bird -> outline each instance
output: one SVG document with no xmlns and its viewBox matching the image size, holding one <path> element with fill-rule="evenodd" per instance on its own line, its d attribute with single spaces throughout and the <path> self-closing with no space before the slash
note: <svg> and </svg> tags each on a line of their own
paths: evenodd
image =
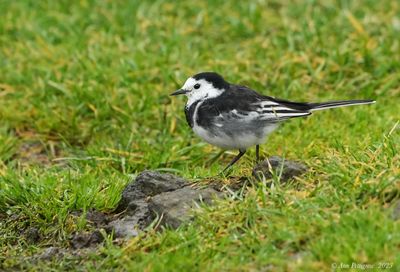
<svg viewBox="0 0 400 272">
<path fill-rule="evenodd" d="M 226 150 L 238 150 L 239 152 L 224 169 L 221 173 L 223 173 L 235 164 L 246 152 L 251 147 L 256 146 L 256 162 L 259 162 L 260 145 L 266 140 L 267 136 L 275 130 L 279 124 L 293 118 L 309 116 L 315 111 L 355 105 L 373 104 L 375 100 L 345 100 L 314 103 L 306 102 L 295 102 L 269 96 L 263 95 L 248 87 L 227 82 L 221 75 L 215 72 L 202 72 L 189 77 L 181 88 L 169 95 L 173 96 L 186 95 L 187 101 L 184 110 L 187 123 L 196 135 L 210 144 Z"/>
</svg>

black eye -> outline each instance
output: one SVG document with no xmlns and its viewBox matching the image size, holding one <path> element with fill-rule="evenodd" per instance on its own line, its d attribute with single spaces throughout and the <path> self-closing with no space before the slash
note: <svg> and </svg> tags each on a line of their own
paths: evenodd
<svg viewBox="0 0 400 272">
<path fill-rule="evenodd" d="M 195 90 L 196 89 L 199 89 L 201 85 L 198 83 L 194 85 Z"/>
</svg>

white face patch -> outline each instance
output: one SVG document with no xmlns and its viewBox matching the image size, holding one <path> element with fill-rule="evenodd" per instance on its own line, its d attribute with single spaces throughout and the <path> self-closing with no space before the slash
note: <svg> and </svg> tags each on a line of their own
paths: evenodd
<svg viewBox="0 0 400 272">
<path fill-rule="evenodd" d="M 188 107 L 196 101 L 208 98 L 213 98 L 218 96 L 222 94 L 224 91 L 223 89 L 219 89 L 215 88 L 212 84 L 203 79 L 197 80 L 191 77 L 187 79 L 185 83 L 181 89 L 184 89 L 190 91 L 185 95 L 188 97 L 188 101 L 186 106 Z M 197 90 L 194 86 L 197 84 L 201 85 L 200 86 Z"/>
</svg>

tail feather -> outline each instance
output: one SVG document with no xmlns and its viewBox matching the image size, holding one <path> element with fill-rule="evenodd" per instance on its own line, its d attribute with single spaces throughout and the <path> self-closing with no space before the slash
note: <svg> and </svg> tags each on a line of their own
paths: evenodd
<svg viewBox="0 0 400 272">
<path fill-rule="evenodd" d="M 373 100 L 346 100 L 344 101 L 334 101 L 319 103 L 309 103 L 310 109 L 310 111 L 324 110 L 325 109 L 341 107 L 356 105 L 372 104 L 376 102 Z"/>
</svg>

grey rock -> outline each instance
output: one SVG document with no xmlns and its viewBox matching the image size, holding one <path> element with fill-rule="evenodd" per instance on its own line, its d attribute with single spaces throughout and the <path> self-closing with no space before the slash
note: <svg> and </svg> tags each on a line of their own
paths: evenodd
<svg viewBox="0 0 400 272">
<path fill-rule="evenodd" d="M 127 185 L 122 194 L 121 200 L 116 211 L 120 213 L 115 220 L 112 220 L 108 223 L 107 228 L 113 230 L 116 237 L 121 238 L 127 238 L 136 236 L 153 222 L 157 215 L 161 217 L 160 225 L 168 225 L 176 229 L 183 221 L 190 220 L 191 216 L 191 209 L 197 206 L 195 203 L 204 202 L 210 204 L 213 198 L 223 194 L 209 187 L 205 188 L 193 188 L 188 181 L 182 178 L 169 174 L 163 174 L 153 171 L 144 171 L 132 182 Z"/>
<path fill-rule="evenodd" d="M 162 217 L 161 225 L 167 225 L 173 228 L 177 228 L 182 222 L 190 219 L 190 211 L 196 206 L 195 202 L 200 203 L 200 201 L 209 204 L 213 201 L 211 200 L 221 194 L 212 188 L 198 189 L 190 187 L 185 187 L 174 191 L 159 194 L 151 198 L 149 203 L 151 211 L 159 216 L 163 216 Z"/>
<path fill-rule="evenodd" d="M 138 227 L 139 223 L 137 217 L 135 216 L 125 216 L 121 218 L 110 222 L 109 226 L 114 230 L 114 234 L 116 238 L 130 238 L 135 237 L 139 235 L 140 230 Z"/>
<path fill-rule="evenodd" d="M 302 163 L 288 160 L 284 160 L 283 158 L 277 156 L 273 156 L 266 160 L 262 161 L 255 166 L 252 173 L 255 178 L 260 179 L 264 178 L 269 179 L 273 177 L 271 170 L 274 171 L 278 176 L 282 168 L 281 182 L 282 181 L 284 182 L 301 175 L 307 171 L 308 167 Z M 270 168 L 271 165 L 271 169 Z"/>
<path fill-rule="evenodd" d="M 180 188 L 188 184 L 186 180 L 176 176 L 169 174 L 162 174 L 158 172 L 154 171 L 144 171 L 138 175 L 134 181 L 129 183 L 125 188 L 118 206 L 115 212 L 120 212 L 126 209 L 130 202 L 150 196 L 153 196 L 163 192 L 172 191 Z"/>
<path fill-rule="evenodd" d="M 122 217 L 110 222 L 108 225 L 110 228 L 114 230 L 114 235 L 117 237 L 134 237 L 138 235 L 140 230 L 142 230 L 150 224 L 153 219 L 153 215 L 150 210 L 148 202 L 144 199 L 140 199 L 135 201 L 131 201 L 125 211 Z"/>
<path fill-rule="evenodd" d="M 72 248 L 77 249 L 85 248 L 94 246 L 100 243 L 105 239 L 99 230 L 96 230 L 90 233 L 75 233 L 70 241 L 70 244 Z"/>
<path fill-rule="evenodd" d="M 107 224 L 109 220 L 108 216 L 104 213 L 93 209 L 91 210 L 89 210 L 86 215 L 86 219 L 93 225 L 97 227 L 101 227 Z"/>
<path fill-rule="evenodd" d="M 107 226 L 113 230 L 116 237 L 133 237 L 138 235 L 140 231 L 144 229 L 152 222 L 155 217 L 155 213 L 151 209 L 148 202 L 149 197 L 152 197 L 167 192 L 174 191 L 190 184 L 189 182 L 182 178 L 169 174 L 164 174 L 153 171 L 144 171 L 137 176 L 135 180 L 128 184 L 123 191 L 121 199 L 115 212 L 123 212 L 121 216 L 115 220 L 111 221 Z"/>
</svg>

